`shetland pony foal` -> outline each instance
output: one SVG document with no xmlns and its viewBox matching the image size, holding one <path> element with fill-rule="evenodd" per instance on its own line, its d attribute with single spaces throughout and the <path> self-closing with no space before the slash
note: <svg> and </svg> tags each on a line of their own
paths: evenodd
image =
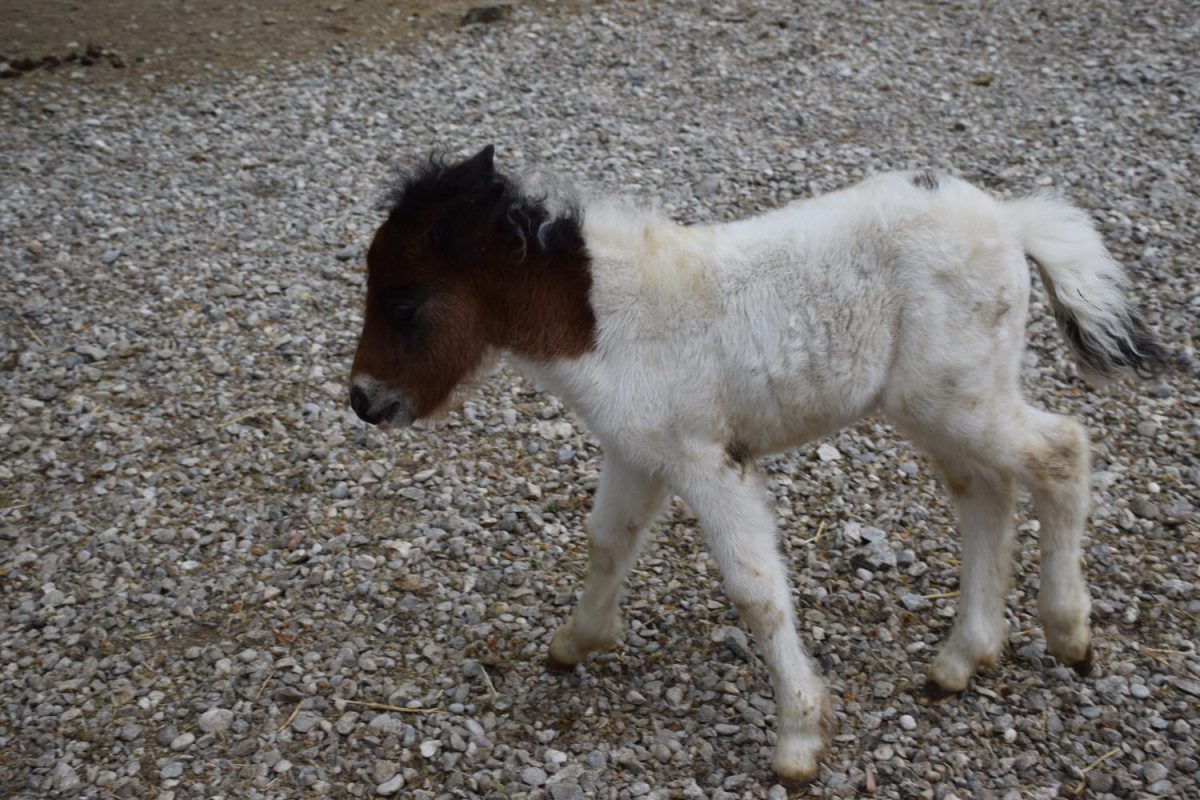
<svg viewBox="0 0 1200 800">
<path fill-rule="evenodd" d="M 831 723 L 823 684 L 797 636 L 786 568 L 777 549 L 775 523 L 751 460 L 833 432 L 869 412 L 882 412 L 931 456 L 958 510 L 964 542 L 959 617 L 927 675 L 931 689 L 960 692 L 979 666 L 993 664 L 1004 646 L 1016 482 L 1029 487 L 1041 522 L 1041 586 L 1038 605 L 1049 652 L 1084 674 L 1091 666 L 1088 593 L 1081 570 L 1080 544 L 1089 502 L 1088 440 L 1079 423 L 1026 405 L 1017 388 L 1030 284 L 1026 255 L 1040 268 L 1059 324 L 1086 376 L 1097 380 L 1159 372 L 1164 354 L 1125 295 L 1126 279 L 1081 211 L 1049 198 L 998 201 L 958 179 L 926 172 L 881 175 L 854 187 L 735 223 L 686 227 L 615 201 L 532 196 L 494 169 L 490 147 L 460 164 L 429 164 L 404 180 L 369 250 L 365 321 L 352 371 L 350 401 L 360 418 L 385 428 L 435 413 L 492 352 L 501 352 L 569 401 L 605 448 L 606 460 L 588 528 L 590 555 L 584 591 L 574 614 L 552 640 L 548 656 L 557 665 L 573 665 L 619 638 L 619 592 L 652 520 L 673 490 L 694 510 L 733 600 L 762 647 L 778 706 L 778 737 L 773 763 L 781 779 L 796 782 L 814 778 Z"/>
</svg>

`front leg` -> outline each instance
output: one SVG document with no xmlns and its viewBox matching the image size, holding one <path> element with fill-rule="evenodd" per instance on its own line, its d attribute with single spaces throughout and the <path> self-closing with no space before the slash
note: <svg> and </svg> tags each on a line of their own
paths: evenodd
<svg viewBox="0 0 1200 800">
<path fill-rule="evenodd" d="M 625 578 L 635 562 L 644 540 L 647 527 L 662 508 L 666 488 L 661 478 L 646 473 L 628 464 L 616 453 L 610 451 L 606 456 L 592 512 L 588 518 L 589 561 L 583 594 L 570 620 L 556 634 L 548 651 L 551 667 L 566 668 L 581 662 L 590 652 L 610 647 L 620 635 L 619 601 Z"/>
<path fill-rule="evenodd" d="M 785 563 L 777 548 L 775 523 L 757 472 L 730 461 L 719 448 L 710 452 L 689 460 L 689 466 L 672 471 L 673 485 L 696 515 L 723 576 L 726 591 L 755 635 L 769 671 L 778 709 L 778 737 L 773 760 L 774 769 L 783 783 L 799 784 L 816 778 L 819 758 L 827 746 L 833 722 L 823 684 L 798 636 Z"/>
</svg>

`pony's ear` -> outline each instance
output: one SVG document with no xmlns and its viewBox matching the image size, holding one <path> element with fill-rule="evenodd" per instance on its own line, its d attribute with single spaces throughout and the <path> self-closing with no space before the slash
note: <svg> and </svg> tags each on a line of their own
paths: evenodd
<svg viewBox="0 0 1200 800">
<path fill-rule="evenodd" d="M 478 192 L 498 182 L 494 166 L 494 145 L 489 145 L 473 156 L 453 164 L 445 169 L 443 186 L 449 194 L 456 195 Z"/>
<path fill-rule="evenodd" d="M 472 162 L 477 162 L 490 173 L 494 170 L 494 160 L 495 148 L 494 144 L 488 144 L 471 159 Z"/>
<path fill-rule="evenodd" d="M 468 179 L 473 179 L 481 183 L 489 183 L 495 174 L 494 161 L 495 145 L 489 144 L 476 154 L 463 162 L 459 165 L 462 175 Z"/>
</svg>

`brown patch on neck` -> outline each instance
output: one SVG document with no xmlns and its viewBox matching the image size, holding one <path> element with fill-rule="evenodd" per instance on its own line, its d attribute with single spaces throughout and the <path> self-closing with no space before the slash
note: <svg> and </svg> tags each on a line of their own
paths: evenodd
<svg viewBox="0 0 1200 800">
<path fill-rule="evenodd" d="M 489 305 L 489 343 L 532 361 L 546 362 L 561 358 L 575 358 L 595 349 L 596 319 L 589 297 L 592 283 L 590 257 L 581 241 L 578 247 L 565 252 L 559 250 L 550 255 L 530 253 L 528 259 L 504 265 L 487 273 L 488 283 L 481 291 L 481 301 Z"/>
</svg>

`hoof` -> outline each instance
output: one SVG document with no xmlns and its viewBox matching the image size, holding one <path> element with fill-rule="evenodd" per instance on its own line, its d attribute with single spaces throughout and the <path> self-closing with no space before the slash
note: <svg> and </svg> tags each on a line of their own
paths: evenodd
<svg viewBox="0 0 1200 800">
<path fill-rule="evenodd" d="M 924 695 L 932 701 L 940 701 L 966 690 L 980 666 L 995 663 L 999 654 L 998 650 L 976 648 L 966 649 L 949 641 L 927 671 Z"/>
<path fill-rule="evenodd" d="M 817 778 L 818 770 L 815 769 L 809 773 L 795 773 L 787 774 L 776 771 L 775 776 L 775 780 L 786 789 L 791 790 L 800 789 L 810 784 Z"/>
<path fill-rule="evenodd" d="M 932 678 L 927 678 L 923 688 L 923 695 L 929 702 L 936 703 L 941 703 L 959 694 L 961 690 L 956 690 L 947 688 Z"/>
<path fill-rule="evenodd" d="M 560 675 L 565 675 L 573 672 L 577 664 L 564 662 L 557 659 L 551 654 L 547 654 L 545 661 L 545 666 L 548 672 Z"/>
<path fill-rule="evenodd" d="M 566 672 L 585 660 L 590 653 L 611 648 L 620 639 L 621 629 L 619 620 L 614 620 L 603 634 L 598 636 L 580 636 L 577 631 L 574 617 L 569 622 L 560 628 L 555 634 L 549 646 L 547 662 L 549 670 L 557 672 Z"/>
<path fill-rule="evenodd" d="M 1095 665 L 1095 654 L 1093 646 L 1090 642 L 1082 659 L 1074 663 L 1068 664 L 1080 677 L 1086 677 L 1091 673 Z"/>
<path fill-rule="evenodd" d="M 1083 628 L 1070 637 L 1054 638 L 1047 636 L 1047 650 L 1061 664 L 1072 669 L 1081 677 L 1088 676 L 1095 664 L 1095 653 L 1089 632 L 1087 628 Z"/>
<path fill-rule="evenodd" d="M 826 749 L 826 743 L 819 735 L 810 735 L 782 741 L 777 745 L 773 758 L 773 768 L 777 781 L 786 788 L 792 789 L 801 787 L 812 782 L 818 777 L 820 758 Z"/>
<path fill-rule="evenodd" d="M 576 645 L 568 628 L 563 628 L 555 635 L 548 649 L 547 660 L 548 667 L 554 672 L 566 672 L 585 659 L 589 651 Z"/>
</svg>

